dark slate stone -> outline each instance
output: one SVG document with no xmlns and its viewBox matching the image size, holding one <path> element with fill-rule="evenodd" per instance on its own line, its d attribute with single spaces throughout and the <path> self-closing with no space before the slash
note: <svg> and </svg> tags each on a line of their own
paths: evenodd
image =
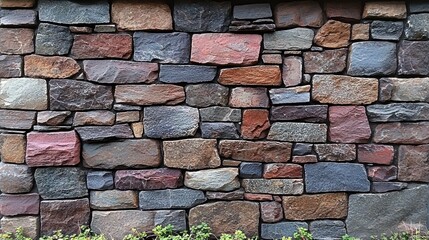
<svg viewBox="0 0 429 240">
<path fill-rule="evenodd" d="M 236 19 L 250 19 L 250 20 L 266 18 L 271 18 L 272 16 L 272 12 L 271 7 L 269 3 L 262 3 L 260 4 L 252 4 L 240 5 L 234 6 L 233 13 L 233 18 Z"/>
<path fill-rule="evenodd" d="M 125 139 L 134 138 L 133 132 L 128 124 L 117 124 L 119 125 L 107 126 L 89 126 L 77 127 L 75 128 L 83 142 L 84 141 L 102 141 L 116 139 Z"/>
<path fill-rule="evenodd" d="M 144 110 L 144 131 L 147 136 L 151 138 L 163 138 L 161 139 L 184 137 L 190 136 L 194 136 L 198 128 L 199 120 L 199 114 L 198 109 L 186 106 L 158 106 L 154 107 L 146 107 Z"/>
<path fill-rule="evenodd" d="M 328 105 L 297 105 L 293 106 L 273 106 L 271 110 L 271 115 L 270 119 L 273 121 L 294 121 L 296 120 L 304 122 L 326 122 L 328 115 L 327 116 L 328 109 Z"/>
<path fill-rule="evenodd" d="M 5 78 L 20 77 L 22 74 L 22 65 L 23 67 L 22 61 L 23 63 L 21 56 L 17 55 L 0 55 L 0 78 Z"/>
<path fill-rule="evenodd" d="M 87 188 L 91 190 L 109 190 L 114 188 L 113 173 L 109 171 L 92 171 L 87 173 Z"/>
<path fill-rule="evenodd" d="M 4 110 L 0 109 L 0 128 L 13 129 L 19 129 L 28 130 L 32 128 L 36 121 L 36 112 L 34 111 L 26 111 L 8 110 Z"/>
<path fill-rule="evenodd" d="M 230 22 L 231 6 L 231 2 L 227 1 L 219 2 L 220 1 L 202 0 L 179 0 L 174 2 L 174 29 L 178 31 L 189 32 L 225 32 L 228 30 L 228 26 Z"/>
<path fill-rule="evenodd" d="M 159 209 L 164 209 L 191 208 L 199 204 L 206 202 L 206 198 L 203 191 L 183 188 L 184 189 L 171 189 L 161 190 L 145 191 L 141 191 L 139 195 L 140 208 L 144 210 Z"/>
<path fill-rule="evenodd" d="M 201 132 L 202 138 L 208 138 L 227 139 L 239 139 L 240 137 L 237 131 L 237 129 L 234 123 L 222 122 L 205 122 L 201 123 Z"/>
<path fill-rule="evenodd" d="M 399 191 L 406 188 L 408 185 L 407 183 L 401 182 L 373 182 L 371 188 L 371 192 L 381 193 L 393 191 Z"/>
<path fill-rule="evenodd" d="M 373 21 L 371 24 L 371 35 L 373 39 L 380 40 L 399 40 L 402 34 L 403 30 L 403 22 L 387 21 Z"/>
<path fill-rule="evenodd" d="M 228 104 L 229 92 L 229 88 L 226 87 L 219 84 L 213 83 L 207 83 L 209 84 L 204 84 L 190 85 L 186 86 L 186 101 L 187 105 L 197 107 L 207 107 L 216 105 L 223 106 L 229 105 Z"/>
<path fill-rule="evenodd" d="M 350 48 L 349 55 L 348 64 L 348 68 L 347 73 L 353 76 L 370 76 L 391 75 L 395 74 L 397 66 L 396 53 L 396 44 L 391 42 L 371 41 L 361 42 L 353 43 Z"/>
<path fill-rule="evenodd" d="M 36 182 L 37 188 L 39 193 L 43 199 L 60 199 L 79 198 L 83 197 L 88 196 L 88 191 L 86 187 L 86 172 L 80 168 L 70 167 L 53 167 L 49 168 L 37 168 L 34 175 Z"/>
<path fill-rule="evenodd" d="M 302 143 L 296 143 L 293 149 L 293 155 L 296 155 L 301 156 L 311 154 L 312 152 L 313 145 L 312 144 Z"/>
<path fill-rule="evenodd" d="M 240 164 L 240 168 L 239 177 L 242 178 L 262 178 L 263 164 L 261 163 L 247 162 L 243 162 Z"/>
<path fill-rule="evenodd" d="M 35 48 L 36 54 L 45 55 L 67 55 L 72 45 L 73 37 L 68 27 L 62 26 L 46 23 L 40 23 L 37 32 L 35 45 L 36 49 Z"/>
<path fill-rule="evenodd" d="M 390 104 L 383 105 L 379 104 L 371 105 L 367 106 L 367 112 L 368 118 L 370 122 L 384 122 L 407 121 L 429 121 L 429 103 L 394 103 Z"/>
<path fill-rule="evenodd" d="M 247 24 L 232 26 L 229 27 L 229 31 L 232 32 L 271 32 L 275 31 L 275 25 L 274 23 L 270 24 L 255 24 L 251 23 L 253 24 Z"/>
<path fill-rule="evenodd" d="M 423 13 L 419 14 L 413 14 L 409 16 L 406 25 L 405 34 L 405 38 L 409 40 L 428 40 L 429 38 L 429 13 Z"/>
<path fill-rule="evenodd" d="M 411 13 L 428 12 L 429 12 L 429 2 L 426 0 L 411 0 L 410 3 L 409 9 Z"/>
<path fill-rule="evenodd" d="M 37 17 L 36 11 L 32 10 L 10 10 L 0 9 L 0 26 L 32 26 L 36 25 L 36 15 Z"/>
<path fill-rule="evenodd" d="M 364 165 L 352 163 L 334 163 L 322 162 L 324 163 L 307 164 L 304 166 L 305 174 L 305 184 L 307 193 L 336 192 L 342 191 L 353 192 L 368 192 L 370 189 L 370 185 Z"/>
<path fill-rule="evenodd" d="M 133 37 L 134 41 L 134 60 L 137 61 L 156 62 L 165 63 L 188 63 L 190 56 L 190 45 L 191 39 L 188 33 L 175 32 L 171 33 L 159 33 L 139 32 L 135 32 Z"/>
<path fill-rule="evenodd" d="M 99 85 L 83 81 L 64 79 L 56 80 L 54 79 L 49 81 L 50 103 L 50 110 L 69 110 L 73 111 L 80 110 L 103 109 L 110 109 L 113 103 L 113 98 L 112 87 L 110 86 Z"/>
<path fill-rule="evenodd" d="M 340 221 L 330 220 L 322 220 L 320 221 L 314 221 L 310 223 L 310 229 L 309 229 L 311 233 L 315 239 L 339 239 L 346 234 L 346 231 L 344 222 Z"/>
<path fill-rule="evenodd" d="M 213 106 L 215 107 L 202 108 L 200 109 L 201 121 L 206 122 L 240 122 L 241 120 L 241 109 L 238 109 L 226 107 Z"/>
<path fill-rule="evenodd" d="M 55 0 L 41 0 L 38 2 L 39 10 L 39 17 L 40 21 L 47 22 L 59 23 L 64 24 L 87 24 L 110 23 L 110 8 L 109 4 L 107 0 L 96 0 L 92 1 L 78 0 L 63 0 L 59 1 Z"/>
<path fill-rule="evenodd" d="M 160 74 L 159 78 L 161 82 L 170 83 L 195 83 L 210 82 L 214 80 L 216 76 L 217 72 L 217 68 L 214 66 L 187 65 L 186 65 L 160 65 Z"/>
<path fill-rule="evenodd" d="M 267 223 L 262 223 L 261 226 L 261 237 L 264 239 L 282 239 L 283 236 L 288 237 L 292 237 L 293 235 L 297 230 L 300 227 L 308 229 L 308 224 L 304 222 L 280 222 L 278 223 L 269 224 Z"/>
<path fill-rule="evenodd" d="M 427 57 L 429 54 L 429 41 L 403 41 L 400 45 L 398 55 L 398 73 L 401 75 L 429 75 L 429 68 L 426 66 L 429 66 L 429 58 Z"/>
</svg>

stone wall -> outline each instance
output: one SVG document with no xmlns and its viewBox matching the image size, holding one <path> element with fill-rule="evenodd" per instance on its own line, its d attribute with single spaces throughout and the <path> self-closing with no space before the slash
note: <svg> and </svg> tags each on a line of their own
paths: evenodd
<svg viewBox="0 0 429 240">
<path fill-rule="evenodd" d="M 173 224 L 178 231 L 201 222 L 209 223 L 215 234 L 241 229 L 247 234 L 272 239 L 291 234 L 297 227 L 309 228 L 316 238 L 335 238 L 347 233 L 363 239 L 378 233 L 396 231 L 402 223 L 419 224 L 423 228 L 428 225 L 429 139 L 429 1 L 414 0 L 410 2 L 313 1 L 241 3 L 181 0 L 163 2 L 113 0 L 112 1 L 0 0 L 0 204 L 1 228 L 8 232 L 21 224 L 33 238 L 62 228 L 65 233 L 74 233 L 85 223 L 110 238 L 120 239 L 133 228 L 149 231 L 156 225 Z"/>
</svg>

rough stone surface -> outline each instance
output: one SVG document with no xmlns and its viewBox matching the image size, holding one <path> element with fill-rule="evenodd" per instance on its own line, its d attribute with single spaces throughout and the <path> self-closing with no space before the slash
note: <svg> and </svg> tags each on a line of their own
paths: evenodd
<svg viewBox="0 0 429 240">
<path fill-rule="evenodd" d="M 263 166 L 262 163 L 246 162 L 242 162 L 239 167 L 239 174 L 240 178 L 261 178 L 262 176 L 262 170 Z"/>
<path fill-rule="evenodd" d="M 281 203 L 275 202 L 276 201 L 273 201 L 269 202 L 262 202 L 260 203 L 261 213 L 261 218 L 263 222 L 274 223 L 272 222 L 277 222 L 283 219 L 283 211 Z"/>
<path fill-rule="evenodd" d="M 404 79 L 400 78 L 381 78 L 380 81 L 380 101 L 390 101 L 406 102 L 404 101 L 416 102 L 418 101 L 425 102 L 429 101 L 429 97 L 426 93 L 429 88 L 429 83 L 428 78 L 408 78 Z"/>
<path fill-rule="evenodd" d="M 428 3 L 424 0 L 411 0 L 410 2 L 409 9 L 411 13 L 425 12 L 429 12 L 429 7 Z"/>
<path fill-rule="evenodd" d="M 111 108 L 113 101 L 112 87 L 102 85 L 98 85 L 83 81 L 63 79 L 59 80 L 53 80 L 49 81 L 50 105 L 50 110 L 69 110 L 73 111 L 78 110 L 103 109 L 107 109 Z"/>
<path fill-rule="evenodd" d="M 267 66 L 261 65 L 259 66 L 243 67 L 235 68 L 221 69 L 218 81 L 219 83 L 225 85 L 242 85 L 279 86 L 281 83 L 281 74 L 279 66 Z"/>
<path fill-rule="evenodd" d="M 238 179 L 239 172 L 237 168 L 219 168 L 215 169 L 211 169 L 203 170 L 192 172 L 188 171 L 185 175 L 185 179 L 184 183 L 186 187 L 200 190 L 211 191 L 230 191 L 236 189 L 240 187 L 240 183 Z M 214 178 L 217 181 L 213 181 Z"/>
<path fill-rule="evenodd" d="M 313 164 L 307 164 L 304 166 L 305 174 L 306 193 L 311 193 L 330 192 L 337 191 L 360 192 L 368 192 L 370 189 L 370 184 L 368 180 L 366 170 L 362 164 L 348 163 L 317 163 Z"/>
<path fill-rule="evenodd" d="M 285 85 L 287 87 L 299 85 L 302 81 L 302 63 L 303 61 L 301 57 L 295 56 L 289 56 L 284 58 L 283 62 L 282 75 L 283 82 Z"/>
<path fill-rule="evenodd" d="M 197 225 L 204 222 L 211 226 L 214 235 L 219 236 L 223 233 L 233 234 L 238 229 L 242 230 L 247 236 L 257 236 L 259 231 L 258 230 L 260 213 L 259 210 L 259 204 L 246 201 L 232 201 L 230 202 L 221 202 L 209 203 L 198 206 L 191 209 L 189 215 L 189 224 L 192 226 Z M 224 222 L 228 222 L 230 224 L 224 224 Z"/>
<path fill-rule="evenodd" d="M 26 164 L 32 167 L 49 166 L 76 165 L 80 163 L 80 141 L 75 131 L 71 131 L 67 132 L 53 132 L 49 133 L 31 132 L 27 135 L 26 158 Z"/>
<path fill-rule="evenodd" d="M 27 111 L 7 110 L 0 110 L 0 128 L 19 129 L 27 130 L 31 129 L 36 119 L 36 112 L 32 111 Z"/>
<path fill-rule="evenodd" d="M 113 239 L 122 239 L 134 229 L 140 232 L 147 232 L 159 225 L 165 226 L 169 224 L 173 225 L 176 231 L 182 231 L 186 229 L 186 212 L 183 210 L 164 210 L 152 211 L 130 210 L 121 210 L 117 211 L 92 211 L 91 228 L 97 233 L 102 233 L 106 236 L 108 236 Z M 123 223 L 127 223 L 125 227 Z"/>
<path fill-rule="evenodd" d="M 324 239 L 322 238 L 336 239 L 340 238 L 346 234 L 346 230 L 344 222 L 340 221 L 332 220 L 320 220 L 318 221 L 314 221 L 310 223 L 310 225 L 309 229 L 315 239 Z"/>
<path fill-rule="evenodd" d="M 324 105 L 296 105 L 294 106 L 275 106 L 271 108 L 271 114 L 270 119 L 273 121 L 291 121 L 298 120 L 304 122 L 325 122 L 327 119 L 328 106 Z"/>
<path fill-rule="evenodd" d="M 270 164 L 265 164 L 264 169 L 263 177 L 268 179 L 277 178 L 302 178 L 303 174 L 303 169 L 301 165 L 295 164 L 274 163 Z"/>
<path fill-rule="evenodd" d="M 216 200 L 241 200 L 243 199 L 244 191 L 243 189 L 240 189 L 236 190 L 228 192 L 215 192 L 207 191 L 206 194 L 207 199 Z"/>
<path fill-rule="evenodd" d="M 429 75 L 429 70 L 425 67 L 428 63 L 429 65 L 429 61 L 426 57 L 429 51 L 429 41 L 405 41 L 405 40 L 400 43 L 398 53 L 398 71 L 399 75 Z"/>
<path fill-rule="evenodd" d="M 37 32 L 35 43 L 35 50 L 36 54 L 45 55 L 67 55 L 72 45 L 73 37 L 68 27 L 62 26 L 46 23 L 40 23 Z"/>
<path fill-rule="evenodd" d="M 53 168 L 37 168 L 34 175 L 36 183 L 37 188 L 40 195 L 43 199 L 62 199 L 77 198 L 84 197 L 88 195 L 88 191 L 86 187 L 86 171 L 79 168 L 71 167 L 57 167 Z"/>
<path fill-rule="evenodd" d="M 351 25 L 349 24 L 334 20 L 329 20 L 320 28 L 315 36 L 314 43 L 322 47 L 331 48 L 336 48 L 347 47 L 350 39 Z"/>
<path fill-rule="evenodd" d="M 25 165 L 9 164 L 4 163 L 0 162 L 0 191 L 3 193 L 25 193 L 30 192 L 33 186 L 33 175 L 31 169 Z"/>
<path fill-rule="evenodd" d="M 373 39 L 380 40 L 394 40 L 398 41 L 401 36 L 403 31 L 403 22 L 385 21 L 373 21 L 371 24 L 371 35 Z"/>
<path fill-rule="evenodd" d="M 362 163 L 371 163 L 385 165 L 390 165 L 392 162 L 394 158 L 394 154 L 395 152 L 393 146 L 386 145 L 370 144 L 361 144 L 363 145 L 358 145 L 357 153 L 358 157 L 358 161 Z"/>
<path fill-rule="evenodd" d="M 429 38 L 428 30 L 429 18 L 429 14 L 427 13 L 423 13 L 419 14 L 413 14 L 409 16 L 406 25 L 405 31 L 405 35 L 406 39 L 411 40 L 428 40 Z"/>
<path fill-rule="evenodd" d="M 70 118 L 71 112 L 69 111 L 41 111 L 43 112 L 38 112 L 37 117 L 37 123 L 40 125 L 44 125 L 53 126 L 60 125 L 64 123 L 65 123 L 66 119 L 68 120 L 69 116 Z"/>
<path fill-rule="evenodd" d="M 33 10 L 26 10 L 22 9 L 12 10 L 1 9 L 0 12 L 0 26 L 32 26 L 36 25 L 36 19 L 37 13 Z"/>
<path fill-rule="evenodd" d="M 206 199 L 204 192 L 197 190 L 183 188 L 181 189 L 169 189 L 165 190 L 145 191 L 141 191 L 139 195 L 140 209 L 146 210 L 155 209 L 168 209 L 187 208 L 191 208 L 197 205 L 204 203 Z"/>
<path fill-rule="evenodd" d="M 22 216 L 20 217 L 3 217 L 0 221 L 0 223 L 4 232 L 15 232 L 15 231 L 18 227 L 22 227 L 24 235 L 32 239 L 37 239 L 39 235 L 39 218 L 34 216 Z"/>
<path fill-rule="evenodd" d="M 192 38 L 192 42 L 191 61 L 196 63 L 220 65 L 251 65 L 258 62 L 259 55 L 262 38 L 260 35 L 252 34 L 240 34 L 224 33 L 220 34 L 208 33 L 203 34 L 195 34 Z"/>
<path fill-rule="evenodd" d="M 373 182 L 371 188 L 371 192 L 380 193 L 382 193 L 394 191 L 399 191 L 403 189 L 407 188 L 408 184 L 407 183 L 399 182 Z"/>
<path fill-rule="evenodd" d="M 32 8 L 34 5 L 36 1 L 34 0 L 24 0 L 20 1 L 10 0 L 1 0 L 0 3 L 0 7 L 5 8 Z"/>
<path fill-rule="evenodd" d="M 285 210 L 285 218 L 288 220 L 304 220 L 327 219 L 325 218 L 334 219 L 341 219 L 347 217 L 347 213 L 348 201 L 346 193 L 328 193 L 326 194 L 305 195 L 299 196 L 284 196 L 282 203 Z"/>
<path fill-rule="evenodd" d="M 107 191 L 90 191 L 90 205 L 91 209 L 102 210 L 110 210 L 123 209 L 138 208 L 138 196 L 137 192 L 131 191 L 109 190 Z"/>
<path fill-rule="evenodd" d="M 115 114 L 109 111 L 106 111 L 100 110 L 98 111 L 78 112 L 75 113 L 73 120 L 73 126 L 94 125 L 113 125 L 115 120 Z"/>
<path fill-rule="evenodd" d="M 358 1 L 346 1 L 340 2 L 333 0 L 328 0 L 327 2 L 326 0 L 325 8 L 326 14 L 329 19 L 336 19 L 348 22 L 360 21 L 361 17 L 362 3 Z"/>
<path fill-rule="evenodd" d="M 162 64 L 160 67 L 159 81 L 167 83 L 195 83 L 210 82 L 214 80 L 216 76 L 217 72 L 217 68 L 213 66 L 189 65 L 170 65 Z"/>
<path fill-rule="evenodd" d="M 429 145 L 409 146 L 404 145 L 399 147 L 398 154 L 398 179 L 401 181 L 408 181 L 429 182 L 429 177 L 427 173 L 429 169 L 428 163 L 429 161 Z"/>
<path fill-rule="evenodd" d="M 0 78 L 5 78 L 20 77 L 22 74 L 22 60 L 20 56 L 10 55 L 0 55 Z"/>
<path fill-rule="evenodd" d="M 242 87 L 232 88 L 230 95 L 230 99 L 229 104 L 231 107 L 242 108 L 254 107 L 255 108 L 268 108 L 269 104 L 269 100 L 266 88 L 258 88 Z"/>
<path fill-rule="evenodd" d="M 351 39 L 356 41 L 357 40 L 368 40 L 369 38 L 370 28 L 370 24 L 354 24 L 352 27 Z"/>
<path fill-rule="evenodd" d="M 385 2 L 381 1 L 374 1 L 372 2 L 367 2 L 365 3 L 363 12 L 362 17 L 365 18 L 371 18 L 394 19 L 402 19 L 406 18 L 407 8 L 406 10 L 406 5 L 404 1 L 389 1 Z"/>
<path fill-rule="evenodd" d="M 34 37 L 34 30 L 25 28 L 0 28 L 0 54 L 29 54 L 34 52 L 34 45 L 33 41 Z"/>
<path fill-rule="evenodd" d="M 39 204 L 40 202 L 38 193 L 31 193 L 27 194 L 0 194 L 0 214 L 3 216 L 31 215 L 35 215 L 39 214 Z"/>
<path fill-rule="evenodd" d="M 101 0 L 97 0 L 93 2 L 89 5 L 81 1 L 69 1 L 69 0 L 58 2 L 54 0 L 42 0 L 38 2 L 39 8 L 39 17 L 40 21 L 49 22 L 59 23 L 64 24 L 88 24 L 105 23 L 109 23 L 110 18 L 109 9 L 109 5 L 107 1 Z"/>
<path fill-rule="evenodd" d="M 410 123 L 404 122 L 406 123 L 390 123 L 378 124 L 375 129 L 373 136 L 374 142 L 379 143 L 387 143 L 410 144 L 424 144 L 429 143 L 429 137 L 426 133 L 429 129 L 429 122 L 422 122 Z"/>
<path fill-rule="evenodd" d="M 342 48 L 344 49 L 327 50 L 320 52 L 304 52 L 304 65 L 305 73 L 336 73 L 341 72 L 345 69 L 346 65 L 347 55 L 347 49 Z"/>
<path fill-rule="evenodd" d="M 289 88 L 281 88 L 273 89 L 269 90 L 270 98 L 272 103 L 277 105 L 278 104 L 284 104 L 301 103 L 305 103 L 310 102 L 310 89 L 311 89 L 310 85 L 304 85 L 306 86 L 301 86 Z"/>
<path fill-rule="evenodd" d="M 261 193 L 281 195 L 301 195 L 304 190 L 304 185 L 302 179 L 243 179 L 242 184 L 246 192 L 255 193 Z"/>
<path fill-rule="evenodd" d="M 267 139 L 272 140 L 282 141 L 299 142 L 310 142 L 314 143 L 319 142 L 325 142 L 327 138 L 327 127 L 325 124 L 305 123 L 299 122 L 301 123 L 287 122 L 276 122 L 272 124 L 272 125 L 268 135 Z"/>
<path fill-rule="evenodd" d="M 323 15 L 322 10 L 318 2 L 314 1 L 294 1 L 292 2 L 280 3 L 275 6 L 274 13 L 274 17 L 277 28 L 285 28 L 297 26 L 320 27 L 323 23 Z"/>
<path fill-rule="evenodd" d="M 353 43 L 350 48 L 349 53 L 349 57 L 348 64 L 347 73 L 353 76 L 370 76 L 391 75 L 395 73 L 397 68 L 397 61 L 396 54 L 397 52 L 395 43 L 388 42 L 374 41 L 367 41 L 365 42 L 361 42 Z"/>
<path fill-rule="evenodd" d="M 219 144 L 219 149 L 221 157 L 228 158 L 238 160 L 246 161 L 259 162 L 285 162 L 289 161 L 291 153 L 292 144 L 288 143 L 277 142 L 267 141 L 254 142 L 250 141 L 234 140 L 222 140 Z"/>
<path fill-rule="evenodd" d="M 268 33 L 264 34 L 264 49 L 281 50 L 301 50 L 310 49 L 313 41 L 314 33 L 311 29 L 303 28 L 293 28 L 293 29 L 277 31 L 273 33 Z"/>
<path fill-rule="evenodd" d="M 309 154 L 311 154 L 313 149 L 313 144 L 301 143 L 296 143 L 293 149 L 293 155 L 297 155 L 301 156 Z"/>
<path fill-rule="evenodd" d="M 206 122 L 240 122 L 241 120 L 241 110 L 239 109 L 235 109 L 227 107 L 223 107 L 215 106 L 214 107 L 202 108 L 199 109 L 200 113 L 201 121 Z"/>
<path fill-rule="evenodd" d="M 318 156 L 320 161 L 334 161 L 338 162 L 347 161 L 352 161 L 356 159 L 356 148 L 354 144 L 317 144 L 314 146 L 315 152 L 316 152 Z"/>
<path fill-rule="evenodd" d="M 280 239 L 285 236 L 290 237 L 292 237 L 295 232 L 296 232 L 298 228 L 302 227 L 303 228 L 308 229 L 308 224 L 304 222 L 281 222 L 277 223 L 269 224 L 265 223 L 261 224 L 261 237 L 264 239 Z"/>
<path fill-rule="evenodd" d="M 213 83 L 206 83 L 204 84 L 190 85 L 186 86 L 186 101 L 187 105 L 195 107 L 207 107 L 215 105 L 226 106 L 228 103 L 229 89 L 219 84 Z"/>
<path fill-rule="evenodd" d="M 268 194 L 260 194 L 250 193 L 246 193 L 244 194 L 244 198 L 245 200 L 254 201 L 271 201 L 273 200 L 273 196 Z"/>
<path fill-rule="evenodd" d="M 334 142 L 351 143 L 359 143 L 366 142 L 370 139 L 371 135 L 371 131 L 367 117 L 365 107 L 361 106 L 333 106 L 329 108 L 329 123 L 330 121 L 329 136 L 330 140 Z"/>
<path fill-rule="evenodd" d="M 101 33 L 99 34 L 79 34 L 74 36 L 74 42 L 71 51 L 71 56 L 76 59 L 83 59 L 112 58 L 129 59 L 131 55 L 132 51 L 132 37 L 127 34 L 121 34 Z"/>
<path fill-rule="evenodd" d="M 346 222 L 348 234 L 361 238 L 370 238 L 370 236 L 377 236 L 382 232 L 387 234 L 391 234 L 398 231 L 398 226 L 404 223 L 419 223 L 426 227 L 428 213 L 427 206 L 427 199 L 429 196 L 429 190 L 427 186 L 419 186 L 412 188 L 397 192 L 377 194 L 355 194 L 350 196 L 348 216 Z M 378 217 L 383 216 L 382 221 L 371 221 Z"/>
<path fill-rule="evenodd" d="M 244 20 L 253 19 L 258 19 L 271 18 L 272 14 L 271 7 L 269 3 L 261 3 L 259 4 L 250 4 L 238 5 L 234 6 L 233 13 L 233 18 L 236 19 L 246 19 Z"/>
<path fill-rule="evenodd" d="M 185 100 L 185 92 L 183 87 L 175 85 L 165 84 L 139 85 L 131 85 L 120 85 L 115 87 L 115 99 L 117 103 L 135 105 L 156 105 L 160 104 L 171 105 L 177 105 Z"/>
<path fill-rule="evenodd" d="M 80 67 L 74 59 L 67 57 L 58 57 L 60 56 L 47 57 L 36 55 L 31 55 L 23 57 L 25 64 L 24 69 L 25 75 L 30 77 L 53 78 L 67 78 L 72 76 L 79 72 Z"/>
<path fill-rule="evenodd" d="M 7 134 L 2 133 L 4 134 L 0 134 L 0 158 L 1 162 L 6 163 L 16 163 L 14 164 L 24 163 L 25 160 L 26 142 L 25 136 L 21 134 Z"/>
<path fill-rule="evenodd" d="M 378 181 L 389 181 L 396 180 L 397 178 L 397 170 L 398 170 L 396 166 L 375 166 L 371 167 L 368 167 L 368 176 L 370 180 L 375 182 Z"/>
<path fill-rule="evenodd" d="M 131 129 L 128 124 L 117 124 L 119 125 L 107 126 L 92 126 L 76 127 L 75 129 L 79 134 L 82 141 L 101 141 L 115 139 L 126 139 L 133 138 L 133 134 Z"/>
<path fill-rule="evenodd" d="M 85 74 L 88 80 L 93 82 L 110 84 L 113 83 L 117 84 L 140 83 L 151 83 L 157 79 L 158 75 L 158 65 L 155 63 L 147 63 L 133 62 L 114 60 L 87 60 L 83 62 Z"/>
<path fill-rule="evenodd" d="M 230 22 L 231 3 L 227 1 L 218 1 L 206 0 L 202 1 L 188 0 L 180 0 L 174 3 L 174 26 L 175 30 L 189 32 L 225 32 L 228 30 L 228 26 Z"/>
<path fill-rule="evenodd" d="M 165 33 L 137 32 L 135 32 L 133 36 L 134 40 L 134 60 L 137 61 L 153 62 L 170 63 L 189 63 L 190 45 L 191 38 L 189 34 L 181 32 Z"/>
<path fill-rule="evenodd" d="M 6 109 L 13 109 L 36 110 L 43 110 L 47 109 L 48 102 L 47 99 L 47 85 L 46 80 L 42 79 L 30 78 L 7 78 L 3 79 L 0 79 L 0 107 Z"/>
<path fill-rule="evenodd" d="M 369 104 L 378 100 L 378 80 L 374 78 L 361 78 L 336 75 L 313 75 L 312 99 L 322 103 L 341 104 Z"/>
<path fill-rule="evenodd" d="M 109 171 L 90 171 L 89 173 L 88 171 L 86 182 L 87 180 L 87 188 L 90 190 L 110 190 L 114 188 L 113 173 Z"/>
<path fill-rule="evenodd" d="M 144 109 L 144 129 L 147 136 L 153 138 L 163 138 L 161 139 L 184 137 L 189 136 L 193 136 L 196 132 L 198 128 L 199 116 L 198 109 L 190 107 L 184 106 L 171 107 L 167 106 L 161 106 L 159 107 L 148 107 Z"/>
<path fill-rule="evenodd" d="M 414 121 L 429 120 L 429 104 L 425 103 L 392 103 L 384 105 L 379 104 L 371 105 L 367 107 L 368 118 L 370 122 L 385 122 L 408 121 Z"/>
<path fill-rule="evenodd" d="M 144 170 L 120 170 L 116 171 L 115 178 L 115 188 L 122 190 L 153 190 L 158 189 L 177 188 L 183 185 L 183 178 L 182 173 L 178 170 L 163 168 L 158 169 Z"/>
<path fill-rule="evenodd" d="M 217 149 L 217 144 L 216 140 L 212 139 L 183 139 L 185 140 L 167 141 L 163 142 L 164 159 L 164 163 L 166 167 L 185 169 L 189 170 L 209 168 L 215 168 L 221 166 L 221 161 Z"/>
<path fill-rule="evenodd" d="M 89 201 L 86 197 L 82 199 L 64 200 L 56 200 L 42 201 L 40 205 L 41 219 L 40 217 L 41 227 L 41 235 L 51 235 L 55 231 L 61 229 L 63 234 L 78 234 L 80 231 L 80 226 L 89 224 L 90 216 L 90 210 Z"/>
<path fill-rule="evenodd" d="M 172 30 L 173 27 L 170 7 L 166 3 L 158 2 L 147 2 L 135 1 L 115 0 L 112 4 L 112 22 L 117 25 L 118 29 L 123 30 L 133 31 L 140 30 Z"/>
<path fill-rule="evenodd" d="M 266 137 L 270 127 L 269 114 L 268 110 L 256 109 L 248 109 L 243 112 L 243 118 L 241 128 L 241 134 L 244 139 L 260 139 Z"/>
<path fill-rule="evenodd" d="M 234 123 L 220 122 L 203 122 L 200 127 L 201 131 L 201 137 L 203 138 L 207 138 L 228 139 L 238 139 L 241 137 L 240 136 L 237 131 L 237 128 Z"/>
<path fill-rule="evenodd" d="M 101 143 L 84 143 L 82 149 L 82 154 L 84 166 L 91 168 L 96 168 L 111 169 L 120 167 L 135 168 L 156 167 L 160 165 L 161 159 L 160 146 L 158 142 L 154 140 L 144 139 L 139 140 L 135 139 L 131 140 L 120 141 Z"/>
</svg>

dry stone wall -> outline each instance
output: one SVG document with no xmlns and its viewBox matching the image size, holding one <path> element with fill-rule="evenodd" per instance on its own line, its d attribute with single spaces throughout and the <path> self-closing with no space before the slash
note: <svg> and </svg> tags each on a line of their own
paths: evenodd
<svg viewBox="0 0 429 240">
<path fill-rule="evenodd" d="M 269 239 L 290 235 L 298 227 L 308 228 L 316 238 L 337 238 L 346 233 L 365 239 L 372 235 L 396 231 L 403 223 L 416 224 L 425 229 L 428 225 L 429 139 L 429 1 L 294 1 L 254 3 L 204 0 L 142 1 L 0 0 L 0 202 L 1 230 L 10 231 L 21 224 L 32 238 L 61 229 L 66 233 L 75 233 L 85 224 L 113 239 L 120 239 L 133 228 L 149 231 L 156 225 L 173 224 L 178 231 L 202 222 L 210 224 L 215 234 L 241 229 L 247 234 Z"/>
</svg>

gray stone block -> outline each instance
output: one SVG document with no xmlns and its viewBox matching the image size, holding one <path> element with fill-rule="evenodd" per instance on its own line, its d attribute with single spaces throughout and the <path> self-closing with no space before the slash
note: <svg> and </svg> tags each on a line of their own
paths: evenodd
<svg viewBox="0 0 429 240">
<path fill-rule="evenodd" d="M 61 199 L 78 198 L 88 196 L 88 191 L 86 185 L 86 172 L 80 168 L 70 167 L 51 167 L 49 168 L 37 168 L 34 175 L 36 182 L 37 188 L 40 195 L 43 199 Z"/>
<path fill-rule="evenodd" d="M 373 39 L 380 40 L 394 40 L 398 41 L 401 36 L 403 31 L 403 22 L 385 21 L 373 21 L 371 24 L 371 35 Z"/>
<path fill-rule="evenodd" d="M 314 239 L 339 239 L 346 234 L 346 231 L 344 222 L 340 221 L 326 220 L 323 220 L 319 221 L 314 221 L 310 223 L 310 231 L 313 236 Z"/>
<path fill-rule="evenodd" d="M 261 163 L 246 162 L 242 162 L 240 165 L 240 172 L 239 174 L 240 178 L 261 178 L 262 176 L 263 164 Z"/>
<path fill-rule="evenodd" d="M 254 4 L 238 5 L 234 6 L 233 13 L 233 18 L 236 19 L 242 19 L 251 20 L 267 18 L 271 18 L 272 16 L 272 12 L 271 7 L 269 3 L 261 3 L 259 4 Z"/>
<path fill-rule="evenodd" d="M 36 54 L 45 55 L 67 55 L 69 52 L 73 42 L 73 37 L 68 27 L 46 23 L 40 23 L 37 32 L 35 46 L 35 50 Z"/>
<path fill-rule="evenodd" d="M 205 196 L 203 191 L 183 188 L 184 189 L 171 189 L 163 190 L 145 191 L 141 191 L 139 195 L 140 208 L 144 210 L 157 209 L 164 209 L 187 208 L 191 208 L 199 204 L 203 203 L 207 200 Z"/>
<path fill-rule="evenodd" d="M 208 138 L 227 139 L 239 139 L 240 137 L 237 131 L 237 129 L 234 123 L 220 122 L 205 122 L 201 123 L 201 132 L 202 138 Z"/>
<path fill-rule="evenodd" d="M 281 239 L 283 236 L 288 237 L 292 237 L 293 235 L 297 230 L 300 227 L 308 229 L 308 224 L 304 222 L 281 222 L 277 223 L 269 224 L 265 223 L 261 224 L 261 237 L 264 239 Z"/>
<path fill-rule="evenodd" d="M 214 66 L 187 65 L 166 65 L 162 64 L 160 67 L 160 73 L 159 78 L 161 82 L 168 83 L 195 83 L 210 82 L 214 80 L 216 76 L 217 72 L 217 68 Z"/>
<path fill-rule="evenodd" d="M 87 188 L 91 190 L 109 190 L 114 188 L 113 173 L 109 171 L 89 171 L 87 175 Z"/>
<path fill-rule="evenodd" d="M 409 40 L 428 40 L 429 38 L 429 13 L 423 13 L 419 14 L 413 14 L 409 16 L 406 24 L 405 33 L 405 38 Z"/>
</svg>

